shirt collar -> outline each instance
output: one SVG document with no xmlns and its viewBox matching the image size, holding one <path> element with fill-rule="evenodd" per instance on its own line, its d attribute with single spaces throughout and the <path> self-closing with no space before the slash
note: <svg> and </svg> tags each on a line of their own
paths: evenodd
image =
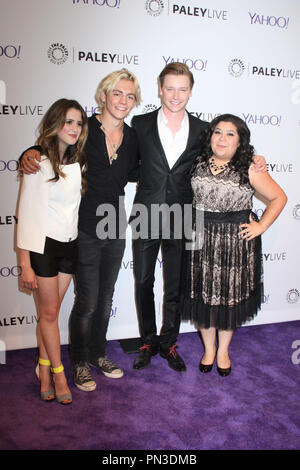
<svg viewBox="0 0 300 470">
<path fill-rule="evenodd" d="M 163 125 L 167 126 L 168 120 L 163 111 L 163 108 L 161 107 L 158 112 L 158 122 L 161 124 L 165 124 Z M 186 110 L 185 109 L 185 113 L 181 123 L 181 128 L 185 127 L 188 123 L 188 115 Z"/>
</svg>

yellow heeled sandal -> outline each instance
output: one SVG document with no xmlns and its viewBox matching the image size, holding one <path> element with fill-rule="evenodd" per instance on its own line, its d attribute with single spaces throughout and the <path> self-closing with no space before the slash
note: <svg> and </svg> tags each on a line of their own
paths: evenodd
<svg viewBox="0 0 300 470">
<path fill-rule="evenodd" d="M 46 391 L 40 392 L 41 397 L 43 401 L 49 402 L 54 400 L 55 398 L 55 391 L 52 387 L 52 389 Z M 45 359 L 39 358 L 35 369 L 35 373 L 37 377 L 37 378 L 40 382 L 40 373 L 39 366 L 41 365 L 50 367 L 51 365 L 50 361 L 47 359 Z"/>
<path fill-rule="evenodd" d="M 63 405 L 70 405 L 72 402 L 72 398 L 71 391 L 70 393 L 66 393 L 61 395 L 57 395 L 56 393 L 56 399 L 58 402 L 59 403 Z M 61 365 L 55 368 L 51 368 L 51 369 L 54 374 L 58 374 L 64 371 L 64 368 L 62 364 Z"/>
</svg>

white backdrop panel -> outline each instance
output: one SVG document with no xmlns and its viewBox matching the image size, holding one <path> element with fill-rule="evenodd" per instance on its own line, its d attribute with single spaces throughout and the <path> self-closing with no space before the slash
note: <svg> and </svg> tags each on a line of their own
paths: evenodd
<svg viewBox="0 0 300 470">
<path fill-rule="evenodd" d="M 50 104 L 61 97 L 78 99 L 90 116 L 96 109 L 94 94 L 99 81 L 107 74 L 122 67 L 130 68 L 137 76 L 141 84 L 143 103 L 126 119 L 129 124 L 133 114 L 147 112 L 158 107 L 157 76 L 166 63 L 177 60 L 185 62 L 194 73 L 195 85 L 188 109 L 196 116 L 208 121 L 225 111 L 237 114 L 247 122 L 252 134 L 252 141 L 258 153 L 266 157 L 270 173 L 288 194 L 288 204 L 280 217 L 263 237 L 263 253 L 265 280 L 265 300 L 261 313 L 249 324 L 260 324 L 300 319 L 299 280 L 298 274 L 300 209 L 299 192 L 300 69 L 299 50 L 300 5 L 298 0 L 243 0 L 208 0 L 204 2 L 193 0 L 25 0 L 0 0 L 0 122 L 1 136 L 0 159 L 1 196 L 0 205 L 0 240 L 1 246 L 0 269 L 1 307 L 0 316 L 0 339 L 8 350 L 35 346 L 36 315 L 32 296 L 20 292 L 18 285 L 19 270 L 13 243 L 18 186 L 16 174 L 17 160 L 21 152 L 35 141 L 38 123 Z M 133 265 L 129 230 L 127 244 L 115 292 L 108 334 L 110 340 L 139 336 L 134 300 Z M 68 343 L 68 321 L 74 297 L 72 284 L 63 303 L 60 319 L 62 343 Z M 157 261 L 155 291 L 158 329 L 161 323 L 162 288 L 161 259 L 160 254 Z M 130 183 L 126 189 L 126 206 L 129 213 L 136 186 Z M 264 206 L 256 200 L 254 209 L 260 216 Z M 181 332 L 194 330 L 190 324 L 182 324 Z"/>
</svg>

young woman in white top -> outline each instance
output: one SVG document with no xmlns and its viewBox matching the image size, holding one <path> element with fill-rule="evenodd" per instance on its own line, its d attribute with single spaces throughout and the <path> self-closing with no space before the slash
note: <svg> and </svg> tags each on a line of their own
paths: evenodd
<svg viewBox="0 0 300 470">
<path fill-rule="evenodd" d="M 39 130 L 40 134 L 37 143 L 42 152 L 41 171 L 31 175 L 23 175 L 19 202 L 17 242 L 21 268 L 21 286 L 35 292 L 39 320 L 38 329 L 39 358 L 36 372 L 41 384 L 41 398 L 47 402 L 56 399 L 60 403 L 66 405 L 72 403 L 72 398 L 61 362 L 60 339 L 58 317 L 61 304 L 75 270 L 77 251 L 77 233 L 78 211 L 82 192 L 85 186 L 84 176 L 86 159 L 84 149 L 88 131 L 86 113 L 76 100 L 59 99 L 49 108 L 41 122 Z M 54 385 L 52 385 L 52 371 Z"/>
</svg>

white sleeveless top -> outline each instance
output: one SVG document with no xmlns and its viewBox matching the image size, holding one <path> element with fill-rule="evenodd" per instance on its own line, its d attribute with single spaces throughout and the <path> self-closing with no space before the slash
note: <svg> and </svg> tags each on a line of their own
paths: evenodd
<svg viewBox="0 0 300 470">
<path fill-rule="evenodd" d="M 67 242 L 77 238 L 78 230 L 78 211 L 80 202 L 81 180 L 81 172 L 79 162 L 67 165 L 61 165 L 60 170 L 66 175 L 65 178 L 60 177 L 58 181 L 54 182 L 49 182 L 48 219 L 46 232 L 46 236 L 62 242 Z"/>
</svg>

